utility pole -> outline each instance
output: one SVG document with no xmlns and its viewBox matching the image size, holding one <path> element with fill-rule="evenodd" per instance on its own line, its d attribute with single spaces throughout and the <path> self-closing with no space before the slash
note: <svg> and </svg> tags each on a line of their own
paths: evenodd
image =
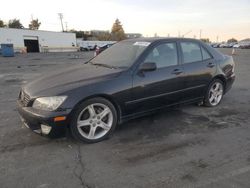
<svg viewBox="0 0 250 188">
<path fill-rule="evenodd" d="M 202 36 L 202 30 L 200 28 L 200 40 Z"/>
<path fill-rule="evenodd" d="M 59 18 L 61 23 L 62 31 L 63 32 L 64 32 L 63 21 L 62 22 L 63 16 L 63 14 L 62 13 L 58 13 Z"/>
<path fill-rule="evenodd" d="M 219 40 L 219 36 L 217 35 L 216 40 L 217 44 Z"/>
</svg>

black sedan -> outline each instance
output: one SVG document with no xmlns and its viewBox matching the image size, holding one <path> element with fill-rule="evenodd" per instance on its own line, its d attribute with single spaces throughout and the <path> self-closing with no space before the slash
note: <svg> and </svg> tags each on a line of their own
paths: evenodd
<svg viewBox="0 0 250 188">
<path fill-rule="evenodd" d="M 52 137 L 69 130 L 76 139 L 90 143 L 98 142 L 109 137 L 118 124 L 126 120 L 148 114 L 157 110 L 179 104 L 196 103 L 201 103 L 206 106 L 211 107 L 217 106 L 221 101 L 224 95 L 231 87 L 235 79 L 234 67 L 235 67 L 232 57 L 224 55 L 211 47 L 197 40 L 192 39 L 170 38 L 144 38 L 138 39 L 126 40 L 113 45 L 102 53 L 86 63 L 58 72 L 51 73 L 22 87 L 18 100 L 18 109 L 24 124 L 35 132 Z"/>
</svg>

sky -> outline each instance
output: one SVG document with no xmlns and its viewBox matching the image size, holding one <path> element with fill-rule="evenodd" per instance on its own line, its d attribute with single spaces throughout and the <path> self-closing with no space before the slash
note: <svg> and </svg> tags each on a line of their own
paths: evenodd
<svg viewBox="0 0 250 188">
<path fill-rule="evenodd" d="M 150 0 L 152 1 L 140 0 L 62 0 L 10 0 L 1 2 L 0 19 L 6 22 L 10 19 L 18 18 L 25 27 L 27 27 L 32 18 L 38 18 L 41 23 L 40 30 L 61 31 L 61 26 L 58 13 L 63 13 L 63 21 L 65 28 L 67 23 L 67 28 L 86 31 L 91 30 L 110 30 L 116 18 L 120 19 L 126 33 L 140 33 L 147 37 L 154 36 L 156 32 L 158 36 L 170 36 L 174 37 L 179 35 L 192 38 L 194 37 L 199 38 L 201 33 L 201 38 L 210 38 L 211 41 L 217 41 L 217 36 L 219 41 L 224 41 L 233 37 L 239 40 L 247 38 L 250 38 L 250 0 L 218 0 L 214 1 L 210 0 Z"/>
</svg>

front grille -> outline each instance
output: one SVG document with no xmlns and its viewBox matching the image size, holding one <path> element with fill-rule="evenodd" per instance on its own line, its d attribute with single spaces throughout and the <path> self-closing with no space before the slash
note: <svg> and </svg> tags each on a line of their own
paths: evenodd
<svg viewBox="0 0 250 188">
<path fill-rule="evenodd" d="M 30 96 L 22 90 L 20 93 L 19 98 L 19 99 L 23 105 L 23 106 L 27 107 L 30 101 Z"/>
</svg>

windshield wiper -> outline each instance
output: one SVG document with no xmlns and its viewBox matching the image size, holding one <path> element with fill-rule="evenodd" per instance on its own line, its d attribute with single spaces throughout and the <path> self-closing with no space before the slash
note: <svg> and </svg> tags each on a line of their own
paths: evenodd
<svg viewBox="0 0 250 188">
<path fill-rule="evenodd" d="M 112 69 L 117 69 L 118 67 L 111 65 L 99 63 L 97 63 L 89 62 L 93 65 L 100 66 Z"/>
</svg>

